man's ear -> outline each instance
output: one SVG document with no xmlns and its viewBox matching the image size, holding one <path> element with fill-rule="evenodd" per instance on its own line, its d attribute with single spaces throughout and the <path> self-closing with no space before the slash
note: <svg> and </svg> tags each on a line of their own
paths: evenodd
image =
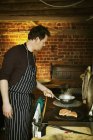
<svg viewBox="0 0 93 140">
<path fill-rule="evenodd" d="M 35 40 L 38 41 L 41 39 L 38 37 L 37 36 Z"/>
</svg>

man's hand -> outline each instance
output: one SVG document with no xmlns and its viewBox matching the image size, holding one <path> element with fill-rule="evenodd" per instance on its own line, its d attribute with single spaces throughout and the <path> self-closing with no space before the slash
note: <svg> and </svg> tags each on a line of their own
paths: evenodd
<svg viewBox="0 0 93 140">
<path fill-rule="evenodd" d="M 6 103 L 8 104 L 3 104 L 3 115 L 8 118 L 12 118 L 13 114 L 13 111 L 10 103 Z"/>
<path fill-rule="evenodd" d="M 54 95 L 51 90 L 47 88 L 47 87 L 43 85 L 39 82 L 37 80 L 37 88 L 43 92 L 45 96 L 53 98 L 54 96 Z"/>
<path fill-rule="evenodd" d="M 0 80 L 1 93 L 3 104 L 2 111 L 3 109 L 3 115 L 7 117 L 7 118 L 11 118 L 13 114 L 13 111 L 11 105 L 9 101 L 8 90 L 8 81 L 4 79 L 5 80 Z"/>
<path fill-rule="evenodd" d="M 47 88 L 43 91 L 43 92 L 45 96 L 53 98 L 54 96 L 51 90 Z"/>
</svg>

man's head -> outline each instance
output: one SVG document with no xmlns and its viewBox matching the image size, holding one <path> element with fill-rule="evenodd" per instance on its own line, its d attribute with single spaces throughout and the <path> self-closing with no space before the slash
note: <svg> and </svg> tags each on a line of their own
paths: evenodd
<svg viewBox="0 0 93 140">
<path fill-rule="evenodd" d="M 47 28 L 41 25 L 39 25 L 37 26 L 32 28 L 29 33 L 28 36 L 28 38 L 30 45 L 32 49 L 32 51 L 39 51 L 40 50 L 44 47 L 47 40 L 48 36 L 50 36 L 50 33 Z"/>
<path fill-rule="evenodd" d="M 46 35 L 49 36 L 50 36 L 50 33 L 47 28 L 41 25 L 39 25 L 34 27 L 30 30 L 30 31 L 28 35 L 28 40 L 32 39 L 30 40 L 32 40 L 37 38 L 38 36 L 40 40 L 44 39 Z"/>
</svg>

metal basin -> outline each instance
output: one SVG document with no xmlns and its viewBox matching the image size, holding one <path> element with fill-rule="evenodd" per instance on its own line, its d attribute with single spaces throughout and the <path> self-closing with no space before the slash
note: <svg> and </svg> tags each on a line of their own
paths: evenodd
<svg viewBox="0 0 93 140">
<path fill-rule="evenodd" d="M 65 94 L 61 94 L 59 97 L 60 101 L 64 103 L 72 103 L 75 98 L 75 96 L 73 96 L 68 93 L 63 93 Z"/>
</svg>

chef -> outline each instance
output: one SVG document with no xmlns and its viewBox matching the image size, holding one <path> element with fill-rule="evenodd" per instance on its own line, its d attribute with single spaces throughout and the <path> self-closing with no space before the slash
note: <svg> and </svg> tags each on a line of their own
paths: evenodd
<svg viewBox="0 0 93 140">
<path fill-rule="evenodd" d="M 50 33 L 47 28 L 41 25 L 39 25 L 34 27 L 30 30 L 30 31 L 28 35 L 28 39 L 26 43 L 19 45 L 13 47 L 7 51 L 4 57 L 3 64 L 2 62 L 2 67 L 0 71 L 0 80 L 1 92 L 3 104 L 3 113 L 5 117 L 5 130 L 6 140 L 28 140 L 32 139 L 30 137 L 31 129 L 30 131 L 31 117 L 32 97 L 32 92 L 36 87 L 43 92 L 45 96 L 52 97 L 53 97 L 53 92 L 36 80 L 36 70 L 35 61 L 36 61 L 34 53 L 36 50 L 37 52 L 40 51 L 45 45 L 45 43 L 50 35 Z"/>
</svg>

